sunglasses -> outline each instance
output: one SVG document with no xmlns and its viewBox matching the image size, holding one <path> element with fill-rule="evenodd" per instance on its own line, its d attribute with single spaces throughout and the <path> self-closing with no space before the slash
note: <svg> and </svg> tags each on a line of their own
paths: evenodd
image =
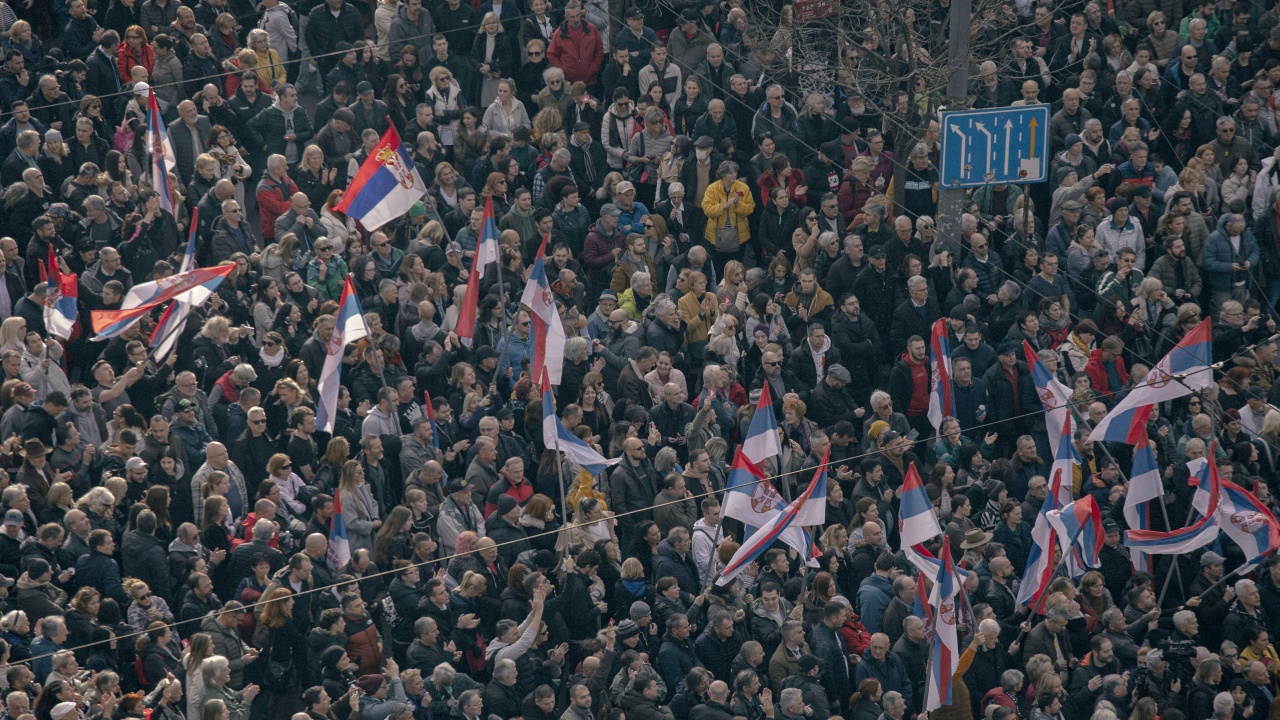
<svg viewBox="0 0 1280 720">
<path fill-rule="evenodd" d="M 258 420 L 254 420 L 250 421 L 251 424 L 256 425 L 265 425 L 267 420 L 263 419 L 256 419 Z"/>
</svg>

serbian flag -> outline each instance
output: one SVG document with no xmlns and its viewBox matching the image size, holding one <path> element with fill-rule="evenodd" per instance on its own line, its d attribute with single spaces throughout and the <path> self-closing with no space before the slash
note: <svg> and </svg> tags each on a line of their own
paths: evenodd
<svg viewBox="0 0 1280 720">
<path fill-rule="evenodd" d="M 943 418 L 955 415 L 955 411 L 951 380 L 952 372 L 950 355 L 949 322 L 947 318 L 939 318 L 932 326 L 930 345 L 932 387 L 927 414 L 935 432 L 939 431 Z"/>
<path fill-rule="evenodd" d="M 522 304 L 529 308 L 533 337 L 533 354 L 530 364 L 530 377 L 543 377 L 544 371 L 551 385 L 559 386 L 561 380 L 566 336 L 545 271 L 545 252 L 547 239 L 545 235 L 531 269 L 521 300 Z M 491 204 L 491 198 L 486 201 L 487 206 Z"/>
<path fill-rule="evenodd" d="M 71 337 L 78 317 L 77 301 L 78 295 L 78 279 L 76 274 L 63 274 L 60 269 L 54 249 L 50 244 L 47 272 L 47 291 L 45 296 L 43 314 L 45 324 L 50 334 L 68 341 Z"/>
<path fill-rule="evenodd" d="M 1046 414 L 1047 428 L 1059 428 L 1069 421 L 1069 413 L 1071 391 L 1050 372 L 1030 345 L 1024 339 L 1023 346 L 1031 376 Z M 1049 437 L 1050 449 L 1056 458 L 1063 437 L 1069 444 L 1072 440 L 1071 434 L 1059 435 L 1050 432 Z M 1077 455 L 1076 463 L 1080 462 Z"/>
<path fill-rule="evenodd" d="M 1052 487 L 1043 502 L 1031 533 L 1032 546 L 1029 551 L 1023 577 L 1019 585 L 1016 600 L 1020 606 L 1038 606 L 1045 590 L 1052 579 L 1055 568 L 1055 558 L 1056 537 L 1047 513 L 1056 511 L 1063 506 L 1059 504 L 1057 488 Z M 1060 485 L 1064 482 L 1060 471 L 1054 474 L 1054 483 Z M 1069 487 L 1070 479 L 1065 480 Z"/>
<path fill-rule="evenodd" d="M 936 575 L 938 571 L 936 558 L 924 547 L 924 543 L 931 541 L 942 532 L 915 464 L 911 462 L 908 466 L 902 487 L 899 524 L 900 543 L 908 560 L 925 575 L 931 577 Z M 943 545 L 950 545 L 944 539 Z"/>
<path fill-rule="evenodd" d="M 474 337 L 480 284 L 485 275 L 486 267 L 489 263 L 499 264 L 498 235 L 491 195 L 486 198 L 481 231 L 468 277 L 466 294 L 459 315 L 455 331 L 463 345 L 470 347 Z"/>
<path fill-rule="evenodd" d="M 957 626 L 956 595 L 963 592 L 952 561 L 949 543 L 943 543 L 941 554 L 941 570 L 937 575 L 930 602 L 938 610 L 934 615 L 934 629 L 926 682 L 925 712 L 952 705 L 952 678 L 959 664 L 959 650 Z"/>
<path fill-rule="evenodd" d="M 148 341 L 153 361 L 160 364 L 167 358 L 185 329 L 191 307 L 190 303 L 174 300 L 166 310 L 154 329 Z M 195 249 L 198 232 L 199 207 L 191 211 L 189 240 L 179 272 L 184 273 L 195 268 Z"/>
<path fill-rule="evenodd" d="M 340 300 L 337 315 L 337 321 L 329 342 L 325 347 L 326 355 L 318 383 L 317 427 L 325 432 L 332 432 L 337 410 L 343 356 L 345 346 L 367 336 L 367 330 L 352 279 L 348 274 Z"/>
<path fill-rule="evenodd" d="M 829 456 L 829 447 L 811 481 L 804 491 L 798 496 L 781 512 L 762 526 L 745 541 L 722 571 L 715 584 L 722 587 L 730 582 L 770 547 L 794 523 L 799 523 L 801 518 L 824 517 L 827 491 L 827 467 Z"/>
<path fill-rule="evenodd" d="M 131 289 L 121 310 L 94 311 L 90 314 L 95 333 L 94 340 L 105 340 L 117 335 L 145 315 L 171 300 L 180 300 L 196 305 L 202 305 L 236 267 L 233 262 L 210 268 L 197 268 L 189 272 L 175 274 L 159 280 L 141 284 Z"/>
<path fill-rule="evenodd" d="M 331 519 L 327 557 L 328 564 L 332 572 L 336 573 L 350 561 L 351 553 L 345 520 L 339 492 L 333 494 L 333 513 Z"/>
<path fill-rule="evenodd" d="M 1054 528 L 1065 551 L 1076 554 L 1082 565 L 1092 568 L 1098 567 L 1100 551 L 1103 545 L 1105 533 L 1103 528 L 1100 509 L 1092 496 L 1086 496 L 1057 510 L 1051 510 L 1046 513 L 1050 524 Z"/>
<path fill-rule="evenodd" d="M 926 573 L 917 573 L 916 590 L 913 600 L 913 604 L 912 615 L 925 620 L 926 630 L 931 636 L 932 630 L 933 614 L 929 599 L 929 593 L 926 580 Z"/>
<path fill-rule="evenodd" d="M 1113 408 L 1098 424 L 1090 435 L 1090 439 L 1136 444 L 1139 429 L 1145 424 L 1145 418 L 1138 417 L 1143 407 L 1184 396 L 1209 386 L 1213 381 L 1211 334 L 1210 320 L 1206 318 L 1151 369 L 1142 383 L 1138 385 Z"/>
<path fill-rule="evenodd" d="M 1061 482 L 1057 482 L 1051 490 L 1056 495 L 1058 507 L 1062 507 L 1073 501 L 1072 486 L 1072 480 L 1076 466 L 1080 464 L 1081 460 L 1072 440 L 1073 428 L 1073 422 L 1071 413 L 1062 413 L 1062 424 L 1058 439 L 1054 460 L 1050 470 L 1050 478 L 1061 478 Z M 1052 421 L 1054 417 L 1050 415 L 1047 419 Z"/>
<path fill-rule="evenodd" d="M 758 402 L 741 449 L 742 453 L 753 463 L 759 464 L 771 457 L 775 457 L 781 454 L 781 447 L 769 382 L 763 382 Z"/>
<path fill-rule="evenodd" d="M 618 463 L 620 458 L 607 459 L 566 428 L 555 413 L 554 401 L 550 384 L 544 371 L 542 387 L 543 437 L 544 447 L 564 454 L 593 476 L 600 474 L 607 467 Z"/>
<path fill-rule="evenodd" d="M 403 147 L 395 126 L 391 125 L 368 155 L 357 174 L 352 180 L 335 210 L 355 219 L 368 231 L 372 232 L 388 222 L 407 215 L 411 207 L 429 192 L 409 154 Z"/>
<path fill-rule="evenodd" d="M 1184 554 L 1200 548 L 1217 539 L 1221 528 L 1218 521 L 1221 492 L 1221 483 L 1212 449 L 1207 455 L 1210 461 L 1199 466 L 1201 473 L 1197 495 L 1208 485 L 1205 502 L 1201 509 L 1202 517 L 1189 526 L 1168 532 L 1157 532 L 1131 528 L 1124 533 L 1124 545 L 1132 550 L 1136 548 L 1147 554 Z M 1197 504 L 1194 497 L 1193 505 Z"/>
<path fill-rule="evenodd" d="M 1163 487 L 1158 465 L 1143 422 L 1137 429 L 1137 440 L 1134 445 L 1133 461 L 1128 490 L 1125 497 L 1124 516 L 1128 527 L 1133 530 L 1147 531 L 1151 529 L 1150 520 L 1151 503 L 1160 498 L 1163 493 Z M 1130 553 L 1135 570 L 1145 572 L 1149 570 L 1147 554 L 1139 547 L 1129 547 Z"/>
<path fill-rule="evenodd" d="M 160 207 L 174 215 L 173 197 L 168 177 L 168 171 L 176 167 L 176 157 L 160 112 L 155 93 L 149 92 L 146 142 L 152 157 L 151 169 L 153 189 L 159 194 Z"/>
<path fill-rule="evenodd" d="M 436 450 L 440 449 L 439 429 L 435 412 L 430 395 L 429 390 L 424 390 L 425 413 L 429 421 L 433 434 L 433 444 Z"/>
<path fill-rule="evenodd" d="M 750 535 L 783 512 L 788 504 L 766 478 L 762 470 L 747 457 L 744 447 L 738 447 L 726 484 L 722 506 L 722 515 L 739 520 L 746 526 L 746 534 Z M 806 565 L 817 566 L 816 559 L 822 552 L 814 545 L 810 532 L 794 524 L 781 533 L 780 539 L 807 559 Z"/>
<path fill-rule="evenodd" d="M 1221 480 L 1217 517 L 1222 530 L 1243 550 L 1247 564 L 1257 563 L 1258 559 L 1271 553 L 1280 547 L 1280 524 L 1266 506 L 1252 493 L 1231 481 Z M 1216 473 L 1216 462 L 1212 466 Z"/>
</svg>

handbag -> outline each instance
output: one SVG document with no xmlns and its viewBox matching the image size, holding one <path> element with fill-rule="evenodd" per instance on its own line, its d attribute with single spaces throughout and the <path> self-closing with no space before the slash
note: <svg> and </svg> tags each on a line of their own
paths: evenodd
<svg viewBox="0 0 1280 720">
<path fill-rule="evenodd" d="M 625 179 L 637 185 L 647 182 L 648 176 L 648 167 L 645 163 L 637 162 L 631 162 L 627 166 L 624 172 Z M 638 134 L 640 141 L 640 156 L 645 155 L 646 145 L 643 128 Z"/>
<path fill-rule="evenodd" d="M 715 234 L 715 251 L 725 253 L 732 253 L 737 252 L 741 244 L 736 226 L 736 222 L 731 225 L 727 220 L 726 225 L 717 228 Z"/>
<path fill-rule="evenodd" d="M 268 679 L 273 688 L 280 688 L 285 685 L 290 678 L 293 672 L 293 663 L 291 659 L 288 663 L 282 663 L 275 660 L 270 660 L 268 664 Z"/>
</svg>

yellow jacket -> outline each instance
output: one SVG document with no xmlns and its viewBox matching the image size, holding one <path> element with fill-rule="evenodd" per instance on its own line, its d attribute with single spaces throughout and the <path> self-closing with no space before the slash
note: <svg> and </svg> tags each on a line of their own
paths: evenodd
<svg viewBox="0 0 1280 720">
<path fill-rule="evenodd" d="M 717 318 L 719 310 L 718 301 L 714 292 L 707 291 L 701 298 L 691 292 L 685 293 L 678 302 L 678 308 L 680 316 L 686 323 L 686 343 L 705 342 L 709 336 L 709 332 Z M 710 313 L 703 314 L 702 301 L 703 297 L 710 297 L 712 308 Z"/>
<path fill-rule="evenodd" d="M 731 194 L 740 194 L 740 200 L 734 205 L 727 209 L 723 206 L 730 195 L 725 192 L 722 180 L 717 180 L 709 185 L 704 195 L 702 209 L 707 218 L 707 223 L 704 235 L 706 240 L 714 246 L 717 229 L 724 226 L 726 221 L 726 213 L 733 213 L 729 221 L 737 229 L 739 242 L 745 244 L 750 238 L 750 231 L 747 219 L 755 209 L 752 190 L 743 182 L 737 179 L 733 184 Z"/>
<path fill-rule="evenodd" d="M 286 70 L 277 51 L 269 48 L 266 52 L 255 52 L 257 59 L 256 71 L 260 86 L 274 88 L 278 87 L 287 81 L 287 75 Z"/>
</svg>

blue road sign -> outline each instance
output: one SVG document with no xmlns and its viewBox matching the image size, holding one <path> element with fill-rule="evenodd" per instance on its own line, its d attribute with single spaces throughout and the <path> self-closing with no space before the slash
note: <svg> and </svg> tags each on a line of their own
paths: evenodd
<svg viewBox="0 0 1280 720">
<path fill-rule="evenodd" d="M 942 112 L 942 125 L 940 183 L 942 187 L 958 188 L 997 184 L 1022 184 L 1046 181 L 1048 168 L 1049 104 L 952 112 Z"/>
</svg>

